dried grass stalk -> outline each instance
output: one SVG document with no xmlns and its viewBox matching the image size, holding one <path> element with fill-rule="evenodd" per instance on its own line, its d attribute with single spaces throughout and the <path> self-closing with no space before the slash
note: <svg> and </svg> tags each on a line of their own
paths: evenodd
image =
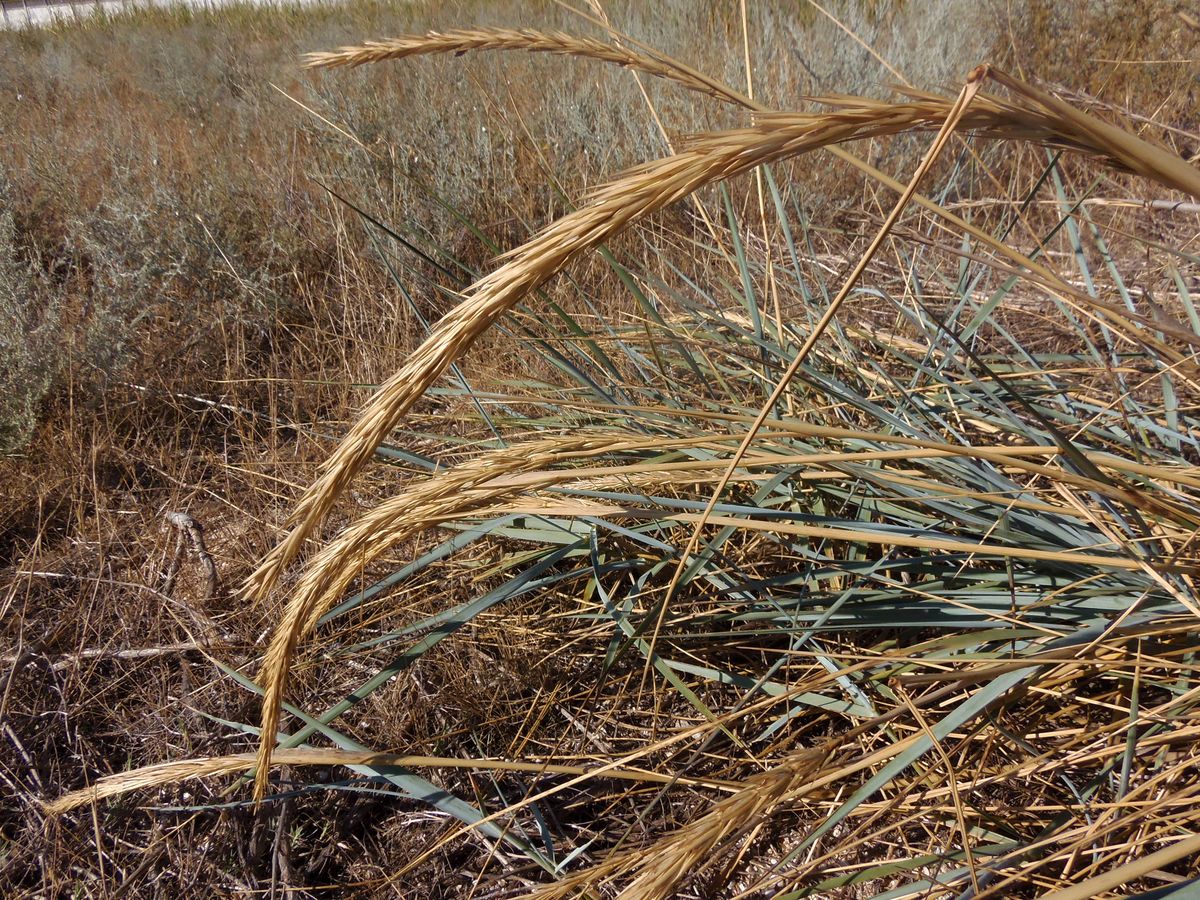
<svg viewBox="0 0 1200 900">
<path fill-rule="evenodd" d="M 335 51 L 309 53 L 304 58 L 306 68 L 352 67 L 422 55 L 452 53 L 458 55 L 474 51 L 517 50 L 527 52 L 540 52 L 590 59 L 632 69 L 676 83 L 688 89 L 739 105 L 747 105 L 747 98 L 723 84 L 675 60 L 652 53 L 638 53 L 622 46 L 593 39 L 574 36 L 556 31 L 478 27 L 404 36 L 344 47 Z"/>
<path fill-rule="evenodd" d="M 426 480 L 383 503 L 342 532 L 337 538 L 315 557 L 294 592 L 273 635 L 259 678 L 264 690 L 262 725 L 255 791 L 256 798 L 264 797 L 291 661 L 301 638 L 315 628 L 322 615 L 340 598 L 358 573 L 390 548 L 433 526 L 563 479 L 565 473 L 546 470 L 566 460 L 661 444 L 657 439 L 618 442 L 607 434 L 545 439 L 511 446 L 483 455 Z M 530 476 L 513 482 L 511 476 L 527 472 Z"/>
<path fill-rule="evenodd" d="M 738 793 L 714 805 L 708 812 L 656 842 L 652 847 L 620 853 L 574 875 L 544 886 L 527 895 L 527 900 L 561 900 L 633 875 L 632 880 L 619 895 L 624 900 L 656 900 L 672 896 L 678 882 L 713 860 L 735 839 L 766 818 L 782 804 L 804 792 L 827 757 L 825 751 L 805 750 L 792 755 L 780 765 L 747 779 Z"/>
<path fill-rule="evenodd" d="M 44 806 L 47 815 L 59 815 L 75 808 L 134 791 L 213 776 L 242 773 L 256 765 L 256 754 L 240 753 L 216 757 L 204 757 L 156 764 L 104 777 L 89 787 L 69 793 Z M 590 769 L 582 766 L 494 759 L 461 759 L 453 758 L 307 748 L 282 750 L 275 755 L 274 765 L 315 766 L 356 766 L 422 768 L 464 768 L 478 770 L 532 772 L 539 774 L 579 776 L 589 774 Z M 607 767 L 598 773 L 599 777 L 625 781 L 662 784 L 680 784 L 729 790 L 735 787 L 728 782 L 667 774 L 626 767 Z"/>
</svg>

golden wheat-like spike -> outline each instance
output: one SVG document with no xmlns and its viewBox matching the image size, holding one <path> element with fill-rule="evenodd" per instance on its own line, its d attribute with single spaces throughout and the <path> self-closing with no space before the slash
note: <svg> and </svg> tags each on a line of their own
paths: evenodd
<svg viewBox="0 0 1200 900">
<path fill-rule="evenodd" d="M 362 570 L 397 545 L 438 524 L 467 515 L 491 516 L 516 510 L 512 501 L 555 483 L 611 477 L 609 467 L 557 470 L 550 467 L 599 455 L 673 446 L 696 446 L 696 440 L 670 442 L 657 438 L 615 441 L 611 434 L 545 438 L 492 451 L 420 483 L 385 501 L 355 522 L 311 559 L 273 635 L 259 678 L 264 690 L 262 735 L 276 734 L 293 655 L 303 637 L 314 630 L 319 620 L 345 593 Z M 906 449 L 849 454 L 852 459 L 909 459 L 928 454 L 972 456 L 1109 495 L 1116 499 L 1128 499 L 1124 493 L 1081 476 L 1056 470 L 1021 457 L 1056 454 L 1057 447 L 966 447 L 894 436 L 877 436 L 905 445 Z M 929 539 L 912 539 L 912 546 L 951 548 L 1027 558 L 1047 558 L 1131 568 L 1138 566 L 1133 560 Z M 766 527 L 790 533 L 871 541 L 870 532 L 833 531 L 812 526 L 772 524 Z M 725 465 L 720 460 L 698 460 L 666 466 L 654 462 L 646 473 L 661 483 L 671 470 L 706 470 Z M 275 742 L 261 740 L 258 771 L 259 790 L 263 789 Z M 848 457 L 847 453 L 809 454 L 796 458 L 815 465 Z M 858 433 L 796 424 L 799 431 L 841 436 Z M 595 503 L 589 515 L 621 515 L 620 508 Z M 762 465 L 777 465 L 787 459 L 774 453 L 756 461 Z M 625 484 L 639 466 L 621 467 L 619 476 Z M 694 521 L 688 514 L 678 514 L 678 522 Z M 524 503 L 519 511 L 530 513 L 535 507 Z"/>
<path fill-rule="evenodd" d="M 633 878 L 619 896 L 624 900 L 659 900 L 671 896 L 682 878 L 697 871 L 707 861 L 713 859 L 727 841 L 766 818 L 782 803 L 801 793 L 829 754 L 819 750 L 805 750 L 794 754 L 775 767 L 747 779 L 737 793 L 716 804 L 705 814 L 663 837 L 650 847 L 613 855 L 590 868 L 526 894 L 526 900 L 560 900 L 629 877 Z"/>
<path fill-rule="evenodd" d="M 264 797 L 291 661 L 301 638 L 315 627 L 321 616 L 336 602 L 359 572 L 391 547 L 433 526 L 476 509 L 537 488 L 538 481 L 505 482 L 502 477 L 520 473 L 536 473 L 568 458 L 606 453 L 642 444 L 653 445 L 655 441 L 636 441 L 615 445 L 611 435 L 586 435 L 567 438 L 550 438 L 512 446 L 483 455 L 437 475 L 383 503 L 349 527 L 314 558 L 296 588 L 273 635 L 258 679 L 264 690 L 261 733 L 256 770 L 255 797 Z M 545 473 L 541 479 L 548 483 L 560 477 L 560 473 Z"/>
<path fill-rule="evenodd" d="M 506 263 L 468 289 L 465 301 L 445 316 L 402 368 L 373 397 L 350 432 L 323 466 L 321 474 L 296 507 L 291 532 L 271 551 L 246 583 L 251 598 L 265 599 L 286 565 L 297 557 L 314 528 L 327 515 L 337 497 L 427 388 L 510 308 L 565 267 L 575 257 L 625 230 L 631 224 L 685 197 L 701 187 L 771 161 L 853 136 L 856 122 L 815 120 L 784 128 L 745 131 L 728 138 L 716 134 L 677 154 L 639 167 L 593 192 L 588 204 L 553 223 L 521 247 L 507 254 Z"/>
<path fill-rule="evenodd" d="M 1081 111 L 1052 95 L 999 70 L 991 70 L 990 77 L 1014 93 L 1046 111 L 1047 115 L 1059 123 L 1065 131 L 1072 131 L 1087 138 L 1096 145 L 1104 148 L 1106 156 L 1119 162 L 1124 168 L 1164 185 L 1200 198 L 1200 170 L 1176 155 L 1129 132 Z"/>
<path fill-rule="evenodd" d="M 76 808 L 135 791 L 212 776 L 236 774 L 251 768 L 257 760 L 254 753 L 240 753 L 216 757 L 196 758 L 156 764 L 102 778 L 89 787 L 69 793 L 45 805 L 47 815 L 59 815 Z M 512 771 L 575 776 L 585 775 L 597 769 L 575 765 L 495 759 L 465 759 L 314 748 L 280 750 L 275 756 L 274 765 L 313 766 L 377 766 L 416 768 L 432 767 L 500 771 Z M 660 784 L 680 784 L 732 791 L 741 787 L 730 782 L 662 773 L 627 767 L 606 767 L 597 775 L 607 779 Z"/>
<path fill-rule="evenodd" d="M 344 47 L 334 51 L 308 53 L 304 58 L 306 68 L 354 67 L 420 55 L 453 54 L 481 51 L 517 51 L 546 53 L 590 59 L 632 69 L 676 83 L 687 89 L 740 105 L 748 105 L 747 98 L 723 84 L 677 61 L 656 55 L 636 52 L 619 45 L 594 39 L 575 36 L 556 31 L 479 27 L 403 36 Z"/>
</svg>

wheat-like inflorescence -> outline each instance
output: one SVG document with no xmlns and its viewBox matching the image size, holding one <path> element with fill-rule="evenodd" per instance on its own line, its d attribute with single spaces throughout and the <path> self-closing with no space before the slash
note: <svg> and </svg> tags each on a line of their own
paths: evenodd
<svg viewBox="0 0 1200 900">
<path fill-rule="evenodd" d="M 301 638 L 310 631 L 361 570 L 393 546 L 429 528 L 560 479 L 563 473 L 543 471 L 566 459 L 587 457 L 662 443 L 657 439 L 616 442 L 611 435 L 586 435 L 527 442 L 487 453 L 428 479 L 381 504 L 345 530 L 314 558 L 295 590 L 272 637 L 259 678 L 264 690 L 262 734 L 274 736 L 277 730 L 292 657 Z M 256 782 L 256 797 L 264 796 L 275 739 L 260 739 Z M 534 477 L 512 482 L 504 477 L 522 473 L 534 473 Z"/>
<path fill-rule="evenodd" d="M 552 485 L 581 481 L 592 486 L 603 480 L 618 478 L 626 486 L 641 475 L 659 486 L 670 481 L 676 469 L 687 484 L 703 479 L 708 471 L 724 465 L 720 459 L 607 467 L 553 469 L 565 463 L 640 450 L 662 451 L 672 446 L 699 446 L 696 439 L 673 441 L 657 438 L 614 439 L 610 433 L 534 440 L 492 451 L 418 483 L 382 503 L 350 525 L 313 558 L 293 592 L 267 652 L 259 680 L 264 688 L 262 735 L 276 734 L 292 658 L 300 641 L 315 629 L 321 617 L 340 599 L 361 571 L 399 544 L 434 526 L 462 516 L 491 517 L 516 511 L 511 501 Z M 792 430 L 829 435 L 883 438 L 905 445 L 904 449 L 863 452 L 849 455 L 854 460 L 912 459 L 922 455 L 964 455 L 990 460 L 1133 502 L 1138 498 L 1083 477 L 1057 471 L 1020 457 L 1058 453 L 1057 447 L 965 447 L 894 436 L 870 435 L 831 428 L 795 425 Z M 1138 563 L 1127 559 L 1051 553 L 1030 548 L 1015 548 L 918 538 L 913 545 L 969 548 L 973 552 L 1036 558 L 1086 559 L 1090 564 L 1135 568 Z M 800 462 L 815 465 L 847 458 L 843 453 L 809 453 L 793 459 L 773 453 L 744 461 L 749 468 Z M 260 791 L 271 760 L 273 741 L 261 741 L 258 771 Z M 791 523 L 792 533 L 847 537 L 852 533 Z M 588 515 L 617 515 L 634 512 L 592 501 Z M 567 514 L 560 500 L 553 513 L 545 506 L 542 514 Z M 536 511 L 528 501 L 519 507 L 524 514 Z M 689 513 L 675 516 L 681 522 L 692 521 Z M 856 539 L 871 539 L 870 533 L 853 533 Z M 1109 458 L 1096 455 L 1101 464 Z M 903 540 L 892 534 L 890 542 Z"/>
<path fill-rule="evenodd" d="M 304 56 L 308 68 L 352 67 L 421 55 L 491 51 L 543 52 L 590 59 L 636 70 L 734 105 L 770 115 L 769 110 L 725 84 L 677 60 L 651 51 L 638 52 L 617 44 L 553 31 L 481 27 L 401 36 Z M 997 69 L 984 67 L 985 75 L 1027 101 L 1023 104 L 1008 103 L 982 94 L 975 105 L 1006 109 L 1016 117 L 1049 117 L 1051 133 L 1024 135 L 1012 130 L 996 136 L 1012 139 L 1040 140 L 1093 153 L 1119 166 L 1200 197 L 1200 173 L 1184 160 L 1125 131 L 1078 110 L 1063 101 Z M 851 95 L 809 99 L 839 107 L 873 108 L 880 110 L 895 105 Z M 950 102 L 935 94 L 907 88 L 903 91 L 921 103 L 943 106 Z"/>
<path fill-rule="evenodd" d="M 739 792 L 716 804 L 701 816 L 665 836 L 649 847 L 612 855 L 593 867 L 537 889 L 526 896 L 528 900 L 561 900 L 612 883 L 618 879 L 633 878 L 619 895 L 624 900 L 661 900 L 672 895 L 678 882 L 718 856 L 728 842 L 771 815 L 782 804 L 802 794 L 829 754 L 819 750 L 803 750 L 792 755 L 775 767 L 746 779 Z"/>
<path fill-rule="evenodd" d="M 345 47 L 329 52 L 316 52 L 305 55 L 306 68 L 353 67 L 414 56 L 451 53 L 458 55 L 473 51 L 514 50 L 528 52 L 540 52 L 590 59 L 632 69 L 679 84 L 687 89 L 706 94 L 722 101 L 744 106 L 749 104 L 748 99 L 725 85 L 677 61 L 649 53 L 639 53 L 612 43 L 569 35 L 561 32 L 502 28 L 471 28 L 404 36 Z"/>
<path fill-rule="evenodd" d="M 505 771 L 576 776 L 592 774 L 608 779 L 657 784 L 679 784 L 715 788 L 728 791 L 738 788 L 728 782 L 609 765 L 602 768 L 552 763 L 493 759 L 466 759 L 313 748 L 279 750 L 273 758 L 273 765 L 310 766 L 355 766 L 412 768 L 425 767 L 473 769 L 483 771 Z M 156 764 L 104 777 L 88 787 L 67 794 L 44 806 L 47 815 L 59 815 L 81 806 L 134 791 L 213 776 L 236 774 L 253 767 L 256 761 L 255 753 L 240 753 L 222 756 L 188 759 Z"/>
</svg>

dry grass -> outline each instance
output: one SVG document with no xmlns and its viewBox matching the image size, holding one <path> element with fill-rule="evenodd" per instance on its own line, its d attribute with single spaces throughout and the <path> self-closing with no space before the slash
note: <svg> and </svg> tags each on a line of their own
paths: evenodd
<svg viewBox="0 0 1200 900">
<path fill-rule="evenodd" d="M 1029 141 L 1070 149 L 1153 179 L 1167 187 L 1200 196 L 1200 174 L 1165 151 L 1080 112 L 1008 75 L 992 75 L 1019 99 L 1013 103 L 982 95 L 952 110 L 952 101 L 927 95 L 905 104 L 886 104 L 852 97 L 825 101 L 836 110 L 817 114 L 758 113 L 755 126 L 691 139 L 683 152 L 644 166 L 594 192 L 586 206 L 566 216 L 510 255 L 507 263 L 469 288 L 464 302 L 435 327 L 430 337 L 372 400 L 295 512 L 296 526 L 250 579 L 251 596 L 263 601 L 345 489 L 424 392 L 500 317 L 584 252 L 608 240 L 635 222 L 717 180 L 835 143 L 947 125 L 992 138 Z M 428 527 L 490 507 L 491 514 L 515 510 L 496 503 L 513 495 L 512 474 L 537 472 L 558 458 L 636 449 L 605 436 L 506 448 L 425 482 L 364 517 L 315 558 L 288 605 L 264 662 L 263 735 L 276 734 L 288 675 L 299 641 L 345 592 L 360 569 Z M 728 839 L 755 831 L 783 804 L 822 784 L 821 765 L 833 748 L 820 754 L 804 751 L 746 782 L 741 791 L 647 850 L 613 856 L 607 862 L 539 891 L 538 896 L 565 896 L 627 877 L 623 897 L 665 897 Z M 581 55 L 661 74 L 724 99 L 739 102 L 733 91 L 717 91 L 661 58 L 649 60 L 597 42 L 574 41 L 561 35 L 496 31 L 404 38 L 312 57 L 320 65 L 354 65 L 416 54 L 481 49 L 521 49 Z M 248 761 L 240 756 L 154 767 L 111 778 L 91 794 L 71 795 L 53 808 L 67 810 L 88 796 L 101 797 L 170 780 L 237 770 Z M 1196 519 L 1187 509 L 1175 510 L 1134 490 L 1106 485 L 1103 475 L 1094 486 L 1152 514 L 1180 512 L 1184 524 Z M 1008 555 L 997 547 L 890 536 L 892 545 Z M 737 454 L 702 516 L 680 563 L 681 573 L 703 523 L 746 528 L 745 521 L 709 516 L 741 453 Z M 1159 578 L 1178 564 L 1059 555 L 1080 564 L 1118 565 L 1145 570 Z M 916 737 L 849 766 L 838 766 L 831 782 L 904 752 Z M 773 526 L 772 530 L 846 540 L 872 540 L 869 534 L 822 528 Z M 261 742 L 255 798 L 265 798 L 275 739 Z M 805 354 L 802 350 L 742 444 L 743 453 Z M 622 515 L 630 511 L 591 506 L 552 509 L 559 514 Z M 517 485 L 517 495 L 562 480 L 548 474 Z M 845 287 L 804 348 L 810 348 L 849 289 Z M 1031 549 L 1014 553 L 1027 561 L 1055 557 Z M 865 270 L 870 251 L 856 271 Z"/>
<path fill-rule="evenodd" d="M 509 262 L 467 289 L 465 301 L 438 323 L 430 337 L 372 399 L 293 514 L 296 526 L 252 575 L 247 587 L 251 600 L 264 601 L 285 569 L 296 557 L 354 477 L 425 392 L 499 318 L 579 256 L 646 217 L 708 185 L 764 165 L 846 141 L 938 126 L 946 121 L 954 101 L 938 97 L 905 104 L 874 103 L 858 98 L 837 99 L 840 110 L 823 114 L 760 114 L 757 127 L 692 138 L 683 153 L 643 166 L 595 191 L 584 207 L 554 223 L 529 242 L 509 254 Z M 1079 112 L 1007 75 L 992 76 L 1032 104 L 1022 107 L 985 97 L 963 111 L 959 126 L 994 139 L 1021 140 L 1066 147 L 1154 179 L 1165 186 L 1200 196 L 1200 173 L 1163 150 Z M 355 65 L 422 53 L 442 53 L 484 48 L 572 53 L 660 74 L 669 63 L 641 66 L 641 58 L 592 43 L 529 32 L 466 32 L 448 35 L 414 36 L 309 57 L 311 63 L 324 66 Z M 294 596 L 264 668 L 265 703 L 262 734 L 275 734 L 289 660 L 304 624 L 315 621 L 302 594 Z M 313 564 L 317 581 L 328 581 L 327 568 L 352 573 L 362 551 L 350 553 L 339 543 L 336 552 Z M 264 797 L 272 743 L 263 742 L 255 797 Z M 684 72 L 672 79 L 696 85 Z M 348 576 L 337 572 L 336 583 L 342 588 Z M 716 94 L 726 100 L 733 91 Z"/>
<path fill-rule="evenodd" d="M 777 112 L 655 50 L 559 33 L 499 28 L 434 31 L 312 56 L 322 67 L 492 49 L 576 56 L 655 76 L 730 107 L 749 124 L 695 134 L 671 154 L 592 188 L 579 206 L 508 253 L 491 274 L 463 278 L 473 267 L 459 248 L 405 231 L 424 255 L 395 278 L 395 300 L 418 273 L 456 304 L 423 341 L 339 356 L 338 308 L 358 317 L 363 337 L 382 332 L 387 310 L 357 300 L 385 290 L 332 201 L 340 307 L 314 297 L 290 328 L 306 364 L 244 346 L 257 325 L 242 321 L 210 349 L 226 360 L 220 399 L 133 383 L 146 412 L 117 404 L 107 424 L 57 451 L 76 483 L 63 501 L 39 504 L 3 609 L 24 624 L 11 656 L 4 708 L 35 709 L 33 676 L 42 669 L 75 730 L 57 752 L 17 720 L 3 774 L 26 806 L 4 824 L 11 846 L 33 846 L 43 828 L 55 843 L 41 883 L 102 893 L 112 880 L 212 891 L 308 888 L 325 884 L 388 896 L 410 878 L 426 896 L 1112 896 L 1183 884 L 1195 858 L 1195 530 L 1200 523 L 1193 414 L 1200 330 L 1188 294 L 1193 264 L 1187 235 L 1143 236 L 1150 206 L 1094 226 L 1071 179 L 1200 197 L 1200 174 L 1177 151 L 992 70 L 996 92 L 952 99 L 911 89 L 905 101 L 827 94 L 812 111 Z M 855 154 L 875 161 L 895 136 L 940 131 L 1065 151 L 1074 163 L 1013 151 L 1005 162 L 970 167 L 983 142 L 950 143 L 964 165 L 1005 199 L 992 216 L 916 193 Z M 868 175 L 859 228 L 815 229 L 765 189 L 733 194 L 721 219 L 708 186 L 820 150 Z M 309 479 L 358 388 L 302 380 L 331 366 L 369 374 L 410 349 L 302 493 L 284 540 L 252 574 L 245 565 L 272 540 L 276 510 Z M 187 508 L 206 527 L 223 586 L 247 581 L 245 593 L 214 589 L 200 555 L 179 567 L 156 512 Z M 631 297 L 616 298 L 593 254 L 650 237 L 642 266 L 615 267 Z M 122 815 L 119 800 L 130 791 L 155 791 L 175 811 Z M 216 780 L 257 770 L 257 816 Z M 367 466 L 388 440 L 411 468 L 398 489 L 393 468 Z M 683 198 L 695 197 L 708 222 L 654 217 Z M 928 154 L 929 176 L 962 186 L 947 159 Z M 258 753 L 228 751 L 231 732 L 242 748 L 257 738 L 249 723 L 261 702 Z M 1150 267 L 1175 289 L 1149 305 Z M 573 273 L 581 289 L 574 305 L 555 275 Z M 1049 217 L 1027 200 L 1054 185 Z M 87 590 L 124 604 L 71 605 Z M 351 766 L 348 782 L 302 771 Z M 73 553 L 54 536 L 89 535 Z M 111 735 L 99 758 L 86 734 Z M 264 813 L 279 813 L 264 851 Z"/>
<path fill-rule="evenodd" d="M 407 36 L 342 48 L 338 51 L 309 53 L 305 58 L 307 68 L 354 67 L 423 55 L 503 50 L 551 54 L 589 59 L 627 68 L 670 81 L 718 100 L 742 105 L 746 102 L 741 94 L 693 69 L 674 60 L 661 58 L 650 53 L 639 53 L 611 43 L 557 32 L 547 32 L 528 29 L 480 28 Z"/>
<path fill-rule="evenodd" d="M 642 168 L 596 192 L 587 206 L 561 220 L 511 255 L 510 262 L 471 288 L 463 305 L 444 321 L 403 370 L 376 396 L 298 509 L 299 524 L 252 578 L 251 592 L 263 598 L 344 489 L 412 405 L 464 350 L 505 312 L 568 264 L 573 256 L 608 239 L 628 225 L 714 181 L 826 145 L 948 123 L 989 137 L 1032 141 L 1082 152 L 1200 198 L 1200 173 L 1167 152 L 1090 117 L 1007 75 L 992 76 L 1025 103 L 1008 104 L 989 98 L 951 113 L 951 101 L 927 96 L 910 104 L 890 105 L 839 97 L 836 112 L 816 115 L 759 114 L 756 127 L 693 139 L 682 154 Z M 587 871 L 537 891 L 535 896 L 568 896 L 626 876 L 622 897 L 659 898 L 671 896 L 684 876 L 692 877 L 727 838 L 757 830 L 779 805 L 821 782 L 815 775 L 823 755 L 805 751 L 747 782 L 743 790 L 647 850 L 618 855 Z M 345 588 L 360 556 L 372 556 L 369 544 L 377 540 L 379 553 L 396 537 L 385 533 L 382 510 L 353 536 L 335 542 L 325 556 L 312 562 L 313 581 L 325 585 L 335 576 L 337 589 L 318 607 L 307 609 L 301 594 L 292 604 L 265 664 L 264 734 L 275 733 L 288 666 L 298 637 Z M 487 47 L 576 53 L 639 68 L 649 74 L 662 74 L 661 59 L 647 66 L 619 50 L 529 33 L 486 35 L 464 33 L 398 39 L 311 58 L 318 65 L 362 64 L 424 52 L 442 52 Z M 698 522 L 690 545 L 683 553 L 671 591 L 690 559 L 701 524 L 745 525 L 737 521 L 710 522 L 710 512 L 754 434 L 824 325 L 819 325 L 763 409 Z M 262 742 L 255 798 L 265 797 L 273 741 Z M 518 461 L 527 457 L 521 447 L 505 451 Z M 828 309 L 830 317 L 856 277 Z M 904 744 L 889 747 L 889 756 L 901 753 Z M 708 92 L 725 99 L 732 92 Z M 870 250 L 856 272 L 864 270 Z"/>
<path fill-rule="evenodd" d="M 455 758 L 338 751 L 322 749 L 282 750 L 273 760 L 273 764 L 283 766 L 324 766 L 468 768 L 480 771 L 502 771 L 525 772 L 543 775 L 567 775 L 662 784 L 715 787 L 729 791 L 735 789 L 731 783 L 606 766 L 590 771 L 581 767 L 542 763 L 484 759 L 470 760 Z M 229 756 L 176 761 L 110 776 L 85 789 L 64 796 L 45 807 L 48 815 L 60 815 L 78 807 L 130 792 L 212 776 L 236 774 L 253 769 L 257 759 L 254 754 L 234 754 Z"/>
</svg>

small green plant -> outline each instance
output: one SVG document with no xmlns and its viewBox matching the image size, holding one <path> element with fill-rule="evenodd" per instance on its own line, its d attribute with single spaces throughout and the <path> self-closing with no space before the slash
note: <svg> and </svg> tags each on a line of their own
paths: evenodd
<svg viewBox="0 0 1200 900">
<path fill-rule="evenodd" d="M 0 369 L 0 453 L 12 452 L 23 447 L 41 417 L 41 405 L 65 364 L 59 320 L 60 306 L 54 292 L 17 245 L 9 182 L 0 170 L 0 357 L 6 362 Z"/>
</svg>

